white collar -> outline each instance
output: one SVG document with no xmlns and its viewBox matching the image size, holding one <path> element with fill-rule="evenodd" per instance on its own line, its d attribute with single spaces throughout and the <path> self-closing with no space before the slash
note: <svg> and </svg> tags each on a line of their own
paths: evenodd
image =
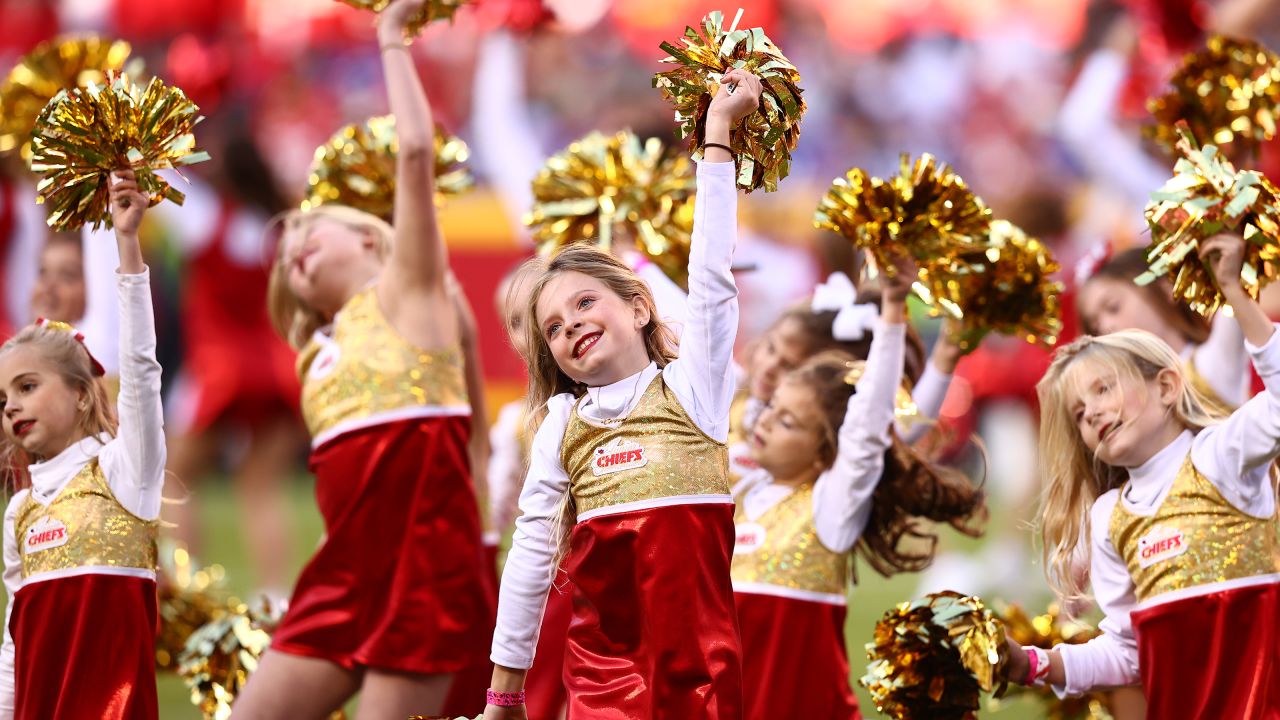
<svg viewBox="0 0 1280 720">
<path fill-rule="evenodd" d="M 660 371 L 655 362 L 651 362 L 640 372 L 608 385 L 587 388 L 586 396 L 579 408 L 579 412 L 589 418 L 596 420 L 616 419 L 631 412 L 648 386 Z"/>
<path fill-rule="evenodd" d="M 98 455 L 101 450 L 112 439 L 106 432 L 95 436 L 87 436 L 72 444 L 51 459 L 28 466 L 32 487 L 32 493 L 38 501 L 47 504 L 58 494 L 70 479 L 76 475 L 87 463 Z"/>
<path fill-rule="evenodd" d="M 1179 434 L 1175 439 L 1140 466 L 1129 469 L 1129 482 L 1124 489 L 1124 499 L 1127 506 L 1137 510 L 1152 510 L 1160 504 L 1177 473 L 1190 452 L 1195 435 L 1188 429 Z"/>
</svg>

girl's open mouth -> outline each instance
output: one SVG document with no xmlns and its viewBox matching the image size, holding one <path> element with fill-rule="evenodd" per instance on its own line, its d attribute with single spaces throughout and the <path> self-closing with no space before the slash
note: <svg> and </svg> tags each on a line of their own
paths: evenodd
<svg viewBox="0 0 1280 720">
<path fill-rule="evenodd" d="M 36 421 L 34 420 L 27 419 L 15 422 L 13 426 L 13 431 L 16 436 L 23 436 L 33 427 Z"/>
<path fill-rule="evenodd" d="M 589 350 L 593 347 L 602 335 L 602 331 L 597 331 L 583 336 L 574 346 L 573 353 L 574 360 L 580 358 Z"/>
</svg>

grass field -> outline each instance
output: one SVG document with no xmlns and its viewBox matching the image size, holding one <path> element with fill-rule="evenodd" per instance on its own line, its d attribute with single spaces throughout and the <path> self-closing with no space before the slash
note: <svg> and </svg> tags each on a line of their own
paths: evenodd
<svg viewBox="0 0 1280 720">
<path fill-rule="evenodd" d="M 227 568 L 229 590 L 242 596 L 255 590 L 256 583 L 251 575 L 249 559 L 252 551 L 243 541 L 230 489 L 225 483 L 210 483 L 197 489 L 192 502 L 197 503 L 206 529 L 207 541 L 201 560 L 206 563 L 219 563 Z M 917 579 L 908 575 L 887 580 L 868 574 L 853 592 L 847 632 L 854 675 L 860 676 L 865 666 L 864 644 L 869 640 L 876 619 L 894 604 L 910 598 L 915 591 Z M 310 549 L 314 547 L 321 533 L 321 522 L 315 507 L 308 481 L 300 481 L 290 486 L 295 525 L 298 530 L 294 562 L 296 570 L 301 568 Z M 179 678 L 172 676 L 161 676 L 159 684 L 161 716 L 164 720 L 199 720 L 200 715 L 191 704 L 188 691 Z M 1024 701 L 1009 701 L 998 711 L 988 710 L 981 716 L 1006 720 L 1026 720 L 1043 716 L 1039 708 Z M 880 717 L 862 690 L 857 687 L 864 715 L 871 718 Z M 796 658 L 797 665 L 803 666 L 804 658 Z"/>
</svg>

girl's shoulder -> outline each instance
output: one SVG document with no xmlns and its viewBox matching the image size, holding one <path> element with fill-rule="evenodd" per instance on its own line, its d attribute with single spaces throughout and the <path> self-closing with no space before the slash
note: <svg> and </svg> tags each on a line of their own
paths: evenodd
<svg viewBox="0 0 1280 720">
<path fill-rule="evenodd" d="M 29 488 L 23 488 L 12 495 L 8 502 L 4 515 L 5 526 L 7 527 L 12 525 L 19 509 L 29 496 L 31 492 Z"/>
<path fill-rule="evenodd" d="M 1101 532 L 1104 537 L 1109 536 L 1111 517 L 1120 498 L 1123 486 L 1119 488 L 1114 488 L 1105 492 L 1096 499 L 1091 507 L 1090 514 L 1092 534 L 1096 540 Z"/>
</svg>

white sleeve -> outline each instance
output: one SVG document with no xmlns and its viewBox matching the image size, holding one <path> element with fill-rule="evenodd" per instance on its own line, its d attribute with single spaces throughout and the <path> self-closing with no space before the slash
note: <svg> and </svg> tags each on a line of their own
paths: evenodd
<svg viewBox="0 0 1280 720">
<path fill-rule="evenodd" d="M 1280 454 L 1280 332 L 1274 332 L 1261 348 L 1244 343 L 1263 382 L 1266 390 L 1245 403 L 1220 424 L 1205 429 L 1196 435 L 1192 448 L 1192 462 L 1203 473 L 1235 507 L 1255 517 L 1271 517 L 1275 510 L 1275 496 L 1271 483 L 1270 469 L 1272 463 Z"/>
<path fill-rule="evenodd" d="M 1119 497 L 1119 491 L 1113 490 L 1101 496 L 1091 509 L 1091 527 L 1092 541 L 1090 576 L 1095 598 L 1105 616 L 1099 625 L 1101 634 L 1088 642 L 1076 645 L 1062 644 L 1055 646 L 1063 661 L 1065 685 L 1052 687 L 1059 697 L 1082 694 L 1093 689 L 1126 686 L 1138 682 L 1139 676 L 1137 643 L 1132 630 L 1130 613 L 1136 603 L 1133 583 L 1125 563 L 1111 543 L 1109 536 L 1110 516 Z"/>
<path fill-rule="evenodd" d="M 687 321 L 688 311 L 688 295 L 655 264 L 645 259 L 636 270 L 637 274 L 646 282 L 652 292 L 659 317 L 670 326 L 679 340 Z"/>
<path fill-rule="evenodd" d="M 30 491 L 24 490 L 15 494 L 7 506 L 3 519 L 4 545 L 4 584 L 7 596 L 7 601 L 4 618 L 3 643 L 0 647 L 0 720 L 12 720 L 15 713 L 15 649 L 9 626 L 15 595 L 21 584 L 21 558 L 15 532 L 15 517 L 17 509 Z"/>
<path fill-rule="evenodd" d="M 1113 51 L 1103 49 L 1090 55 L 1063 103 L 1058 122 L 1060 135 L 1074 158 L 1092 175 L 1111 184 L 1125 194 L 1132 203 L 1145 204 L 1150 192 L 1159 188 L 1170 177 L 1170 169 L 1151 158 L 1143 149 L 1135 133 L 1126 132 L 1117 126 L 1115 111 L 1125 78 L 1126 68 L 1124 57 Z"/>
<path fill-rule="evenodd" d="M 1193 362 L 1196 371 L 1220 398 L 1233 407 L 1239 407 L 1248 399 L 1250 382 L 1248 367 L 1248 357 L 1244 349 L 1245 338 L 1238 322 L 1224 312 L 1218 312 L 1213 320 L 1210 335 L 1205 343 L 1195 348 L 1193 355 Z"/>
<path fill-rule="evenodd" d="M 490 430 L 490 459 L 488 467 L 488 477 L 490 528 L 498 534 L 503 534 L 515 519 L 518 491 L 523 470 L 521 457 L 520 436 L 523 430 L 517 426 L 522 416 L 520 403 L 509 403 L 500 410 L 496 422 Z"/>
<path fill-rule="evenodd" d="M 531 209 L 533 201 L 532 182 L 542 165 L 544 154 L 534 130 L 526 100 L 520 42 L 509 32 L 498 30 L 488 34 L 482 42 L 474 78 L 472 126 L 475 139 L 477 164 L 500 197 L 514 228 L 524 229 L 523 215 Z"/>
<path fill-rule="evenodd" d="M 86 294 L 85 317 L 79 321 L 79 329 L 85 334 L 85 341 L 91 353 L 103 366 L 107 376 L 114 377 L 119 375 L 119 310 L 116 299 L 116 271 L 119 266 L 119 254 L 113 231 L 102 229 L 95 231 L 85 227 L 82 232 L 82 252 Z"/>
<path fill-rule="evenodd" d="M 161 368 L 156 359 L 156 339 L 148 270 L 136 275 L 117 274 L 121 327 L 120 387 L 117 408 L 119 424 L 117 438 L 108 443 L 99 454 L 100 464 L 109 485 L 122 506 L 137 517 L 147 520 L 158 518 L 160 512 L 166 454 L 161 401 Z"/>
<path fill-rule="evenodd" d="M 571 395 L 554 396 L 547 404 L 548 414 L 540 426 L 532 444 L 530 466 L 520 498 L 521 516 L 517 519 L 511 547 L 503 571 L 499 593 L 499 602 L 491 656 L 495 665 L 526 670 L 532 665 L 547 596 L 553 578 L 555 549 L 553 543 L 561 506 L 569 490 L 569 478 L 562 464 L 560 453 L 564 435 L 575 400 Z"/>
<path fill-rule="evenodd" d="M 906 325 L 877 323 L 864 373 L 848 403 L 846 414 L 839 430 L 837 457 L 832 467 L 820 475 L 815 484 L 813 499 L 813 510 L 818 539 L 832 552 L 843 553 L 853 547 L 865 528 L 872 508 L 871 499 L 884 470 L 884 455 L 891 445 L 896 393 L 901 383 Z"/>
<path fill-rule="evenodd" d="M 938 419 L 954 375 L 943 373 L 935 367 L 930 358 L 918 382 L 912 390 L 912 397 L 922 420 L 934 421 Z M 908 444 L 915 442 L 929 430 L 932 424 L 928 422 L 918 422 L 906 428 L 899 424 L 899 432 Z"/>
<path fill-rule="evenodd" d="M 729 411 L 736 388 L 732 353 L 737 331 L 739 312 L 736 286 L 731 269 L 737 230 L 737 198 L 735 165 L 731 162 L 717 163 L 702 162 L 698 164 L 694 222 L 690 252 L 687 321 L 681 336 L 679 358 L 664 368 L 664 377 L 690 417 L 711 438 L 724 442 L 728 437 Z"/>
</svg>

